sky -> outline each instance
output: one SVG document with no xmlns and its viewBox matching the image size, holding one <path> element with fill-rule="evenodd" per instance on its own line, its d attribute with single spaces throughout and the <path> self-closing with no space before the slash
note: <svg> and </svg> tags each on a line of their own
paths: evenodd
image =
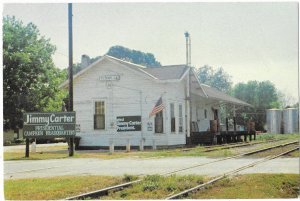
<svg viewBox="0 0 300 201">
<path fill-rule="evenodd" d="M 86 54 L 92 57 L 103 55 L 114 45 L 120 45 L 132 49 L 152 53 L 162 65 L 184 64 L 186 60 L 185 55 L 185 41 L 184 32 L 188 31 L 191 36 L 191 65 L 197 68 L 208 64 L 216 68 L 221 67 L 230 75 L 234 84 L 251 80 L 263 81 L 270 80 L 277 88 L 288 96 L 293 97 L 292 102 L 296 102 L 298 98 L 298 19 L 298 2 L 273 2 L 256 3 L 222 2 L 206 3 L 202 2 L 150 3 L 105 3 L 73 3 L 73 43 L 74 63 L 80 62 L 81 55 Z M 41 34 L 50 39 L 51 43 L 55 45 L 57 50 L 53 58 L 55 65 L 60 68 L 66 68 L 68 64 L 68 8 L 67 3 L 29 4 L 13 4 L 5 3 L 3 7 L 3 15 L 12 15 L 26 23 L 33 22 L 38 28 Z"/>
</svg>

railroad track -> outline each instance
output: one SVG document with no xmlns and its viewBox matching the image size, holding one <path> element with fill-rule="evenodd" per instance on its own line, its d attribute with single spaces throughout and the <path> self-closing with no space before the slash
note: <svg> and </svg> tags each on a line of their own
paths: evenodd
<svg viewBox="0 0 300 201">
<path fill-rule="evenodd" d="M 143 181 L 143 178 L 117 185 L 108 187 L 94 191 L 85 193 L 78 195 L 66 198 L 64 199 L 67 200 L 78 200 L 87 198 L 100 197 L 106 195 L 111 191 L 115 191 L 122 190 L 142 181 Z M 171 175 L 172 174 L 190 169 L 222 161 L 230 159 L 238 158 L 261 152 L 275 148 L 287 146 L 293 144 L 297 144 L 300 142 L 296 141 L 292 141 L 294 142 L 290 142 L 283 144 L 273 146 L 258 150 L 248 152 L 244 153 L 234 156 L 228 157 L 213 161 L 183 168 L 173 171 L 161 174 L 161 176 Z M 225 177 L 225 174 L 227 177 L 229 173 L 227 173 L 208 182 L 206 182 L 205 185 L 208 185 L 217 181 Z M 204 184 L 202 184 L 198 186 L 191 189 L 185 190 L 189 192 L 192 191 L 196 189 L 201 189 Z M 179 196 L 181 195 L 177 194 L 167 198 L 165 199 L 175 199 L 177 195 Z M 286 153 L 284 155 L 296 150 L 300 148 L 298 146 L 296 149 L 290 150 Z M 251 167 L 259 163 L 255 162 L 255 163 L 248 165 L 247 166 Z M 240 170 L 238 171 L 244 170 L 240 168 L 234 171 Z M 263 161 L 270 157 L 268 157 L 261 161 Z M 187 192 L 183 192 L 184 195 Z"/>
<path fill-rule="evenodd" d="M 186 190 L 171 196 L 165 198 L 166 200 L 175 199 L 179 199 L 186 196 L 190 193 L 203 189 L 209 185 L 210 185 L 230 175 L 233 175 L 241 171 L 255 166 L 256 165 L 282 156 L 299 149 L 299 147 L 297 147 L 279 154 L 277 155 L 270 156 L 263 159 L 244 166 L 228 172 L 209 181 L 202 184 Z"/>
<path fill-rule="evenodd" d="M 217 145 L 203 146 L 205 148 L 212 148 L 225 147 L 233 145 L 248 144 L 258 144 L 271 142 L 282 141 L 282 139 L 272 139 L 274 140 L 270 140 L 255 142 L 251 143 L 247 142 L 237 142 L 233 143 L 221 144 Z"/>
<path fill-rule="evenodd" d="M 269 147 L 261 149 L 248 152 L 243 153 L 238 155 L 227 157 L 213 161 L 196 165 L 185 168 L 184 168 L 170 172 L 168 172 L 161 175 L 163 176 L 173 174 L 179 172 L 190 169 L 206 165 L 231 159 L 238 158 L 245 156 L 247 156 L 261 152 L 269 150 L 280 147 L 288 146 L 292 144 L 297 144 L 300 142 L 296 141 L 291 141 L 293 142 L 283 143 L 285 144 L 276 145 Z"/>
<path fill-rule="evenodd" d="M 276 139 L 272 140 L 256 142 L 248 143 L 250 142 L 239 142 L 223 144 L 218 145 L 202 146 L 201 147 L 209 149 L 204 152 L 208 152 L 217 150 L 233 148 L 238 147 L 246 146 L 250 146 L 252 145 L 266 143 L 280 141 L 284 141 L 281 139 Z M 187 152 L 199 148 L 197 147 L 186 147 L 181 149 L 182 152 Z M 165 151 L 168 153 L 174 152 L 172 151 Z M 210 149 L 211 148 L 213 149 Z"/>
<path fill-rule="evenodd" d="M 220 150 L 234 148 L 242 147 L 246 146 L 250 146 L 260 144 L 268 143 L 272 142 L 283 141 L 281 140 L 271 140 L 269 141 L 258 142 L 250 143 L 242 143 L 240 144 L 232 143 L 232 145 L 226 146 L 215 147 L 211 146 L 213 147 L 212 149 L 208 149 L 203 152 L 210 152 Z"/>
<path fill-rule="evenodd" d="M 99 196 L 107 195 L 109 191 L 115 191 L 126 188 L 133 185 L 134 184 L 142 181 L 142 179 L 138 179 L 140 180 L 136 180 L 113 186 L 108 187 L 98 190 L 90 192 L 85 193 L 78 195 L 66 198 L 65 200 L 78 200 L 87 198 L 92 197 L 101 197 Z"/>
</svg>

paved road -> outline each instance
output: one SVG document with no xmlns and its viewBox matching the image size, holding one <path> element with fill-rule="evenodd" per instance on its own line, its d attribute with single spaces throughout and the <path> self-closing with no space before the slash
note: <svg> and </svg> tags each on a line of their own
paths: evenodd
<svg viewBox="0 0 300 201">
<path fill-rule="evenodd" d="M 121 176 L 125 174 L 132 174 L 136 175 L 147 174 L 160 174 L 199 164 L 215 161 L 216 159 L 201 157 L 178 157 L 174 158 L 161 158 L 139 159 L 134 158 L 105 160 L 103 159 L 83 159 L 78 158 L 70 159 L 37 160 L 25 161 L 4 161 L 4 178 L 7 179 L 28 178 L 37 177 L 46 177 L 72 175 L 104 175 Z M 239 159 L 232 159 L 214 163 L 185 171 L 177 174 L 195 174 L 213 176 L 221 175 L 229 171 L 262 159 L 246 158 L 241 158 Z M 252 173 L 295 173 L 299 174 L 299 158 L 279 158 L 274 160 L 263 163 L 244 171 L 240 172 L 241 174 Z"/>
</svg>

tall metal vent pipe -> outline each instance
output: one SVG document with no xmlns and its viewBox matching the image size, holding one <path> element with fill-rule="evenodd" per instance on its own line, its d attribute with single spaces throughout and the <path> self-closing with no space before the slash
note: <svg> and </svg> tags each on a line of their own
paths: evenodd
<svg viewBox="0 0 300 201">
<path fill-rule="evenodd" d="M 186 38 L 186 64 L 187 66 L 191 66 L 191 38 L 189 33 L 188 32 L 184 32 L 186 33 L 184 34 Z"/>
</svg>

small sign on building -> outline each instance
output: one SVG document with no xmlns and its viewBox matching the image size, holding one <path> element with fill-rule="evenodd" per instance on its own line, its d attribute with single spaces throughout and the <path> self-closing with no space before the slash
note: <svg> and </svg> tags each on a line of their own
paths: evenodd
<svg viewBox="0 0 300 201">
<path fill-rule="evenodd" d="M 141 116 L 121 116 L 117 117 L 117 132 L 135 131 L 141 131 Z"/>
<path fill-rule="evenodd" d="M 147 131 L 153 131 L 153 123 L 151 122 L 147 122 Z"/>
<path fill-rule="evenodd" d="M 101 75 L 99 78 L 100 81 L 119 81 L 120 79 L 120 75 Z"/>
</svg>

